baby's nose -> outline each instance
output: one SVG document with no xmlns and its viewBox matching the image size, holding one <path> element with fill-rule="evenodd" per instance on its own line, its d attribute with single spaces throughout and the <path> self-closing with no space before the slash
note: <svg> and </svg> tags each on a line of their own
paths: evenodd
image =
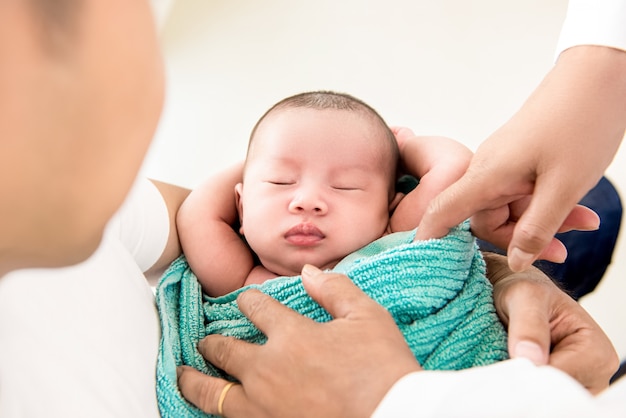
<svg viewBox="0 0 626 418">
<path fill-rule="evenodd" d="M 294 196 L 289 205 L 289 210 L 294 213 L 307 212 L 318 215 L 327 213 L 328 206 L 320 193 L 310 190 L 308 191 L 300 191 Z"/>
</svg>

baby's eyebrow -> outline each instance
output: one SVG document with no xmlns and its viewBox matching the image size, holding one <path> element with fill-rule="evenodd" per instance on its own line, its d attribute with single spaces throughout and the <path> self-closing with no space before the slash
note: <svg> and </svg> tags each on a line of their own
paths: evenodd
<svg viewBox="0 0 626 418">
<path fill-rule="evenodd" d="M 353 174 L 358 175 L 374 176 L 374 170 L 369 166 L 365 164 L 361 163 L 354 163 L 356 164 L 343 165 L 332 170 L 333 174 L 339 175 L 344 175 L 344 176 Z"/>
</svg>

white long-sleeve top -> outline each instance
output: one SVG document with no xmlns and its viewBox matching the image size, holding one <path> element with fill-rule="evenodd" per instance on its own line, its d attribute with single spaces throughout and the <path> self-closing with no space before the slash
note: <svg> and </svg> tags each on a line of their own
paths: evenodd
<svg viewBox="0 0 626 418">
<path fill-rule="evenodd" d="M 556 51 L 557 56 L 566 49 L 578 45 L 595 45 L 608 46 L 626 51 L 626 1 L 622 0 L 569 0 L 567 14 L 561 32 Z"/>
<path fill-rule="evenodd" d="M 379 405 L 373 416 L 377 418 L 427 417 L 432 418 L 456 417 L 473 418 L 505 417 L 510 418 L 533 417 L 560 418 L 558 417 L 579 418 L 597 417 L 608 418 L 626 417 L 626 379 L 620 380 L 603 393 L 595 397 L 568 375 L 550 366 L 537 367 L 527 359 L 514 359 L 487 366 L 460 371 L 425 371 L 412 373 L 404 377 L 397 382 Z"/>
</svg>

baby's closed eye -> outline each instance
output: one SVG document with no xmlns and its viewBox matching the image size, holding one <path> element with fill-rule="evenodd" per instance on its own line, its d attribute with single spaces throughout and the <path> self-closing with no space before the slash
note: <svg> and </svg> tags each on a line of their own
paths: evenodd
<svg viewBox="0 0 626 418">
<path fill-rule="evenodd" d="M 296 183 L 297 182 L 293 179 L 287 178 L 271 178 L 264 181 L 266 183 L 273 185 L 281 186 L 286 185 L 292 185 Z"/>
<path fill-rule="evenodd" d="M 360 186 L 356 185 L 332 185 L 331 187 L 336 190 L 349 191 L 353 191 L 362 190 L 362 188 Z"/>
</svg>

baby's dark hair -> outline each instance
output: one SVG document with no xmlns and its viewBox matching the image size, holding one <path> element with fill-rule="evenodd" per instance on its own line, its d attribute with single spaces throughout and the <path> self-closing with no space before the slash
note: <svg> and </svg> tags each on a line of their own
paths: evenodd
<svg viewBox="0 0 626 418">
<path fill-rule="evenodd" d="M 395 185 L 399 155 L 398 144 L 392 131 L 378 112 L 365 102 L 355 97 L 345 93 L 323 90 L 300 93 L 283 99 L 275 104 L 266 111 L 256 123 L 251 133 L 248 146 L 248 154 L 250 151 L 250 146 L 258 128 L 265 118 L 270 114 L 277 110 L 293 108 L 306 108 L 322 110 L 329 109 L 344 110 L 358 112 L 372 118 L 380 127 L 384 133 L 388 147 L 389 153 L 388 167 L 390 168 L 390 180 L 391 190 L 395 189 Z"/>
</svg>

